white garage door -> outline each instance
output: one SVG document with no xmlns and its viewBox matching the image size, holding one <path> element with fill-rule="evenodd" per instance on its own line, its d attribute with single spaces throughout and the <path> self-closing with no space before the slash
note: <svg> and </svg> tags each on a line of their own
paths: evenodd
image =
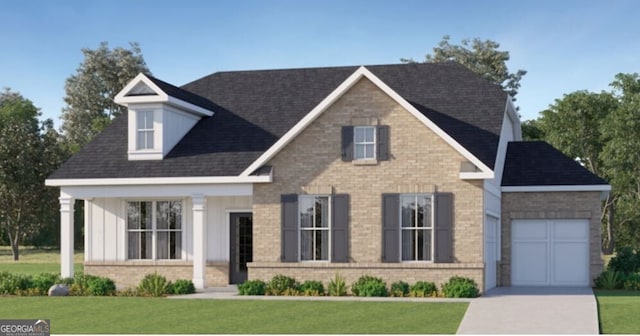
<svg viewBox="0 0 640 336">
<path fill-rule="evenodd" d="M 512 225 L 512 286 L 586 286 L 590 285 L 589 276 L 589 224 L 587 220 L 513 220 Z"/>
</svg>

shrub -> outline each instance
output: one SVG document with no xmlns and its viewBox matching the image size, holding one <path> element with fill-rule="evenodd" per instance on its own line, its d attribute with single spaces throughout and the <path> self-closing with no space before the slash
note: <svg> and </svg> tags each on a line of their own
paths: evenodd
<svg viewBox="0 0 640 336">
<path fill-rule="evenodd" d="M 640 291 L 640 274 L 638 273 L 634 273 L 627 276 L 623 284 L 623 288 L 626 290 L 633 291 Z"/>
<path fill-rule="evenodd" d="M 266 295 L 283 295 L 286 290 L 291 289 L 297 289 L 298 286 L 294 278 L 279 274 L 273 277 L 269 282 L 266 287 Z"/>
<path fill-rule="evenodd" d="M 89 279 L 87 283 L 87 287 L 86 291 L 88 295 L 95 296 L 107 296 L 112 295 L 116 292 L 116 287 L 114 281 L 106 277 L 94 277 Z"/>
<path fill-rule="evenodd" d="M 298 289 L 294 288 L 288 288 L 284 290 L 280 295 L 285 296 L 299 296 L 302 294 Z"/>
<path fill-rule="evenodd" d="M 401 281 L 399 281 L 391 284 L 390 292 L 390 296 L 399 297 L 403 297 L 408 295 L 409 293 L 409 284 L 405 282 Z"/>
<path fill-rule="evenodd" d="M 266 286 L 265 282 L 261 280 L 248 280 L 238 286 L 239 294 L 242 295 L 265 295 Z"/>
<path fill-rule="evenodd" d="M 601 273 L 594 281 L 596 288 L 603 289 L 619 289 L 623 287 L 624 277 L 622 273 L 617 271 L 612 270 L 608 270 Z"/>
<path fill-rule="evenodd" d="M 32 286 L 32 277 L 28 275 L 20 274 L 14 274 L 7 272 L 0 272 L 0 295 L 12 295 L 16 294 L 20 291 L 24 291 L 28 289 Z"/>
<path fill-rule="evenodd" d="M 126 288 L 126 289 L 118 291 L 114 294 L 117 296 L 126 297 L 134 297 L 141 296 L 141 294 L 138 289 L 139 288 Z"/>
<path fill-rule="evenodd" d="M 442 289 L 444 296 L 448 298 L 473 298 L 478 296 L 479 292 L 478 286 L 474 280 L 469 278 L 455 276 L 451 277 L 447 283 L 443 284 Z"/>
<path fill-rule="evenodd" d="M 364 297 L 383 297 L 388 295 L 387 291 L 386 284 L 381 278 L 371 277 L 373 276 L 364 275 L 359 278 L 357 282 L 352 285 L 352 291 L 354 295 Z"/>
<path fill-rule="evenodd" d="M 299 286 L 299 290 L 303 295 L 308 296 L 320 296 L 324 295 L 324 287 L 322 282 L 318 281 L 311 280 L 307 280 Z"/>
<path fill-rule="evenodd" d="M 607 270 L 610 270 L 620 272 L 624 274 L 629 274 L 638 272 L 640 269 L 640 255 L 636 254 L 631 247 L 623 247 L 616 250 L 616 255 L 610 259 Z"/>
<path fill-rule="evenodd" d="M 156 273 L 151 274 L 147 274 L 142 280 L 138 287 L 139 292 L 143 295 L 156 297 L 160 297 L 165 295 L 169 293 L 170 284 L 165 277 Z"/>
<path fill-rule="evenodd" d="M 48 294 L 49 288 L 55 284 L 60 282 L 60 277 L 58 274 L 50 273 L 42 273 L 33 277 L 32 288 L 39 292 L 42 296 Z"/>
<path fill-rule="evenodd" d="M 414 285 L 411 286 L 409 296 L 414 297 L 429 297 L 434 296 L 437 292 L 437 288 L 434 282 L 421 281 L 417 281 Z"/>
<path fill-rule="evenodd" d="M 331 296 L 346 296 L 347 294 L 347 286 L 344 279 L 340 274 L 336 273 L 333 279 L 330 280 L 328 287 L 328 294 Z"/>
<path fill-rule="evenodd" d="M 178 295 L 191 294 L 195 293 L 195 287 L 192 281 L 191 280 L 179 279 L 174 282 L 170 287 L 170 293 Z"/>
</svg>

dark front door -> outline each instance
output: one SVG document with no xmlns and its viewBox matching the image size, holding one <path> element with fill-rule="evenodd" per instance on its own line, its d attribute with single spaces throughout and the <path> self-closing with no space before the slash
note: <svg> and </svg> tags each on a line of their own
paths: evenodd
<svg viewBox="0 0 640 336">
<path fill-rule="evenodd" d="M 231 213 L 230 218 L 230 270 L 229 275 L 231 284 L 238 284 L 247 280 L 247 263 L 252 261 L 252 213 Z"/>
</svg>

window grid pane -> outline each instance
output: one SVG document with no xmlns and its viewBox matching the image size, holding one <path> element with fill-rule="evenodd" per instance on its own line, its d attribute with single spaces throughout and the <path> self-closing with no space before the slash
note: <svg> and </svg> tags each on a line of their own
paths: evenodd
<svg viewBox="0 0 640 336">
<path fill-rule="evenodd" d="M 128 202 L 127 206 L 128 250 L 127 255 L 129 259 L 182 259 L 181 235 L 182 205 L 181 201 L 164 201 L 152 202 Z M 155 258 L 153 252 L 155 242 Z"/>
<path fill-rule="evenodd" d="M 432 218 L 431 195 L 400 195 L 401 235 L 401 248 L 402 260 L 407 261 L 432 261 Z"/>
<path fill-rule="evenodd" d="M 329 198 L 325 196 L 303 196 L 299 198 L 299 211 L 300 215 L 299 219 L 300 231 L 300 259 L 304 261 L 325 260 L 329 260 Z"/>
<path fill-rule="evenodd" d="M 375 126 L 359 126 L 354 128 L 354 157 L 356 160 L 361 159 L 375 159 L 375 145 L 376 141 L 375 136 Z"/>
</svg>

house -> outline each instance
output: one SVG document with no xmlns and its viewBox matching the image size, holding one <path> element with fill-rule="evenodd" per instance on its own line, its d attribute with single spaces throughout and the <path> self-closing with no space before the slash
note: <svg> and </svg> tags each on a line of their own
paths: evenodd
<svg viewBox="0 0 640 336">
<path fill-rule="evenodd" d="M 114 99 L 129 109 L 46 180 L 47 185 L 60 187 L 62 276 L 73 275 L 73 200 L 84 200 L 85 272 L 113 278 L 120 287 L 136 285 L 145 274 L 157 272 L 171 279 L 192 279 L 197 288 L 239 283 L 248 278 L 268 280 L 277 273 L 327 282 L 338 271 L 349 283 L 366 274 L 382 277 L 388 282 L 427 280 L 441 284 L 456 275 L 473 278 L 484 291 L 499 285 L 588 286 L 603 267 L 600 252 L 600 205 L 611 186 L 544 142 L 521 142 L 520 120 L 509 97 L 503 90 L 456 63 L 437 63 L 226 72 L 214 73 L 179 88 L 150 76 L 138 75 Z"/>
</svg>

